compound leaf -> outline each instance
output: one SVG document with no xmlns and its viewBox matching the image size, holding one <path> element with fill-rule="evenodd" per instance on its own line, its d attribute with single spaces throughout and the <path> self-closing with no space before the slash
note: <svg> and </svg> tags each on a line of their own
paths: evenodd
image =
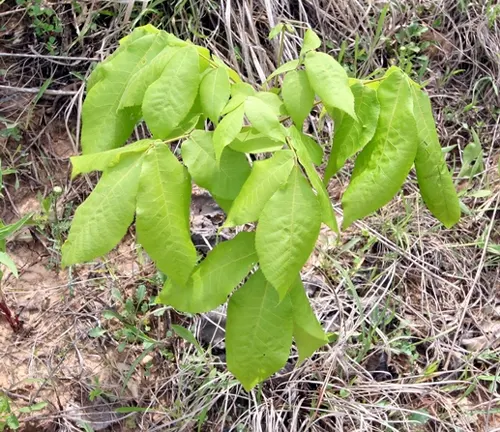
<svg viewBox="0 0 500 432">
<path fill-rule="evenodd" d="M 199 130 L 195 130 L 191 134 L 189 139 L 184 142 L 181 149 L 183 160 L 194 180 L 198 185 L 210 191 L 212 195 L 218 198 L 231 201 L 236 198 L 249 175 L 251 170 L 247 159 L 244 154 L 233 151 L 229 148 L 225 148 L 221 157 L 220 163 L 218 166 L 215 159 L 215 153 L 213 141 L 213 132 L 208 132 Z"/>
<path fill-rule="evenodd" d="M 84 154 L 96 153 L 119 147 L 124 144 L 131 133 L 135 125 L 140 118 L 140 107 L 131 107 L 118 110 L 121 97 L 131 77 L 139 70 L 146 65 L 165 47 L 166 38 L 164 33 L 146 35 L 134 41 L 109 62 L 106 63 L 103 73 L 104 77 L 93 86 L 88 93 L 83 105 L 82 116 L 82 149 Z"/>
<path fill-rule="evenodd" d="M 285 142 L 285 132 L 284 128 L 278 119 L 273 109 L 260 99 L 254 96 L 248 96 L 244 105 L 246 116 L 254 128 L 268 137 L 276 141 Z"/>
<path fill-rule="evenodd" d="M 294 164 L 294 159 L 293 152 L 289 150 L 282 150 L 276 152 L 271 158 L 264 160 L 255 162 L 248 178 L 242 187 L 231 208 L 224 226 L 229 227 L 256 221 L 267 202 L 280 186 L 284 185 L 289 177 Z"/>
<path fill-rule="evenodd" d="M 230 96 L 230 83 L 228 73 L 226 69 L 222 67 L 217 67 L 206 74 L 202 80 L 200 86 L 200 99 L 203 110 L 211 121 L 216 125 L 223 109 L 226 105 Z"/>
<path fill-rule="evenodd" d="M 297 153 L 300 163 L 304 168 L 311 184 L 316 191 L 321 209 L 321 220 L 335 232 L 338 234 L 339 230 L 335 215 L 329 195 L 322 181 L 313 165 L 308 148 L 306 144 L 307 140 L 314 141 L 292 126 L 290 130 L 291 143 Z"/>
<path fill-rule="evenodd" d="M 240 105 L 224 117 L 216 128 L 213 137 L 216 160 L 220 161 L 224 148 L 232 142 L 240 132 L 242 128 L 245 109 L 243 105 Z"/>
<path fill-rule="evenodd" d="M 254 233 L 246 232 L 241 232 L 232 239 L 218 244 L 196 268 L 187 284 L 183 286 L 178 286 L 169 278 L 159 296 L 159 301 L 164 304 L 168 304 L 181 311 L 191 313 L 201 313 L 209 311 L 217 307 L 226 301 L 227 297 L 248 273 L 257 260 L 254 243 L 255 239 Z"/>
<path fill-rule="evenodd" d="M 144 96 L 142 107 L 144 119 L 155 138 L 165 139 L 186 117 L 192 108 L 198 93 L 200 75 L 199 70 L 199 56 L 195 47 L 189 45 L 178 50 L 166 65 L 160 77 L 153 84 L 149 86 Z"/>
<path fill-rule="evenodd" d="M 299 353 L 299 363 L 305 359 L 313 354 L 320 347 L 328 343 L 328 338 L 312 309 L 300 277 L 296 277 L 296 281 L 292 286 L 289 292 L 289 297 L 292 305 L 293 317 L 293 334 Z"/>
<path fill-rule="evenodd" d="M 266 278 L 277 290 L 282 300 L 294 281 L 296 276 L 309 257 L 319 233 L 321 221 L 321 209 L 317 198 L 306 180 L 302 175 L 298 167 L 294 167 L 286 185 L 275 193 L 267 202 L 259 218 L 259 222 L 256 231 L 256 248 L 259 258 L 260 266 Z"/>
<path fill-rule="evenodd" d="M 138 241 L 155 262 L 158 268 L 179 285 L 186 283 L 197 261 L 197 254 L 190 235 L 189 216 L 191 193 L 191 182 L 187 170 L 176 158 L 166 144 L 159 144 L 146 153 L 141 171 L 137 201 L 136 229 Z"/>
<path fill-rule="evenodd" d="M 332 57 L 324 53 L 312 51 L 305 56 L 305 65 L 307 76 L 315 92 L 326 106 L 330 108 L 337 108 L 345 112 L 355 119 L 356 117 L 354 106 L 354 97 L 350 88 L 347 74 L 343 67 Z"/>
<path fill-rule="evenodd" d="M 88 173 L 94 171 L 104 171 L 109 168 L 118 164 L 123 156 L 133 153 L 140 153 L 144 151 L 154 143 L 154 140 L 148 139 L 144 139 L 123 147 L 98 153 L 94 153 L 86 155 L 75 156 L 70 158 L 72 166 L 72 178 L 74 178 L 78 175 Z"/>
<path fill-rule="evenodd" d="M 283 143 L 273 140 L 254 129 L 250 127 L 244 127 L 243 129 L 229 146 L 233 150 L 244 153 L 256 153 L 273 152 L 279 150 L 283 147 Z"/>
<path fill-rule="evenodd" d="M 305 119 L 307 118 L 314 104 L 315 93 L 310 84 L 305 71 L 301 70 L 294 70 L 287 73 L 285 76 L 282 87 L 282 95 L 285 106 L 296 126 L 301 128 Z"/>
<path fill-rule="evenodd" d="M 317 35 L 312 29 L 307 29 L 305 33 L 303 42 L 300 54 L 301 57 L 311 51 L 315 50 L 321 46 L 321 40 Z"/>
<path fill-rule="evenodd" d="M 441 149 L 429 98 L 424 92 L 412 87 L 413 95 L 413 110 L 418 128 L 419 140 L 415 163 L 417 178 L 421 194 L 426 205 L 435 217 L 449 228 L 459 221 L 461 211 L 458 198 L 451 175 L 446 165 Z"/>
<path fill-rule="evenodd" d="M 129 226 L 133 221 L 136 204 L 136 198 L 143 154 L 131 154 L 122 157 L 120 163 L 104 172 L 96 187 L 84 202 L 76 210 L 68 237 L 62 248 L 62 265 L 64 266 L 90 261 L 107 253 L 116 246 L 126 233 Z"/>
<path fill-rule="evenodd" d="M 254 386 L 282 368 L 289 358 L 293 330 L 291 305 L 288 299 L 280 302 L 277 292 L 265 278 L 263 273 L 259 270 L 249 278 L 247 282 L 233 294 L 229 301 L 227 314 L 226 333 L 227 364 L 229 369 L 242 384 L 246 391 L 251 390 Z"/>
<path fill-rule="evenodd" d="M 370 88 L 357 83 L 351 87 L 355 100 L 355 106 L 358 122 L 340 110 L 336 109 L 332 109 L 332 116 L 335 122 L 335 128 L 332 149 L 324 177 L 324 182 L 328 183 L 329 179 L 344 165 L 345 161 L 364 148 L 373 137 L 375 133 L 380 112 L 380 108 L 376 91 Z"/>
<path fill-rule="evenodd" d="M 365 216 L 377 210 L 391 200 L 401 187 L 413 164 L 416 154 L 419 139 L 413 113 L 413 107 L 411 90 L 406 76 L 400 71 L 395 71 L 386 77 L 377 90 L 377 94 L 380 105 L 380 115 L 376 131 L 372 140 L 357 157 L 353 174 L 351 181 L 342 199 L 344 210 L 344 227 L 349 226 L 352 222 Z"/>
</svg>

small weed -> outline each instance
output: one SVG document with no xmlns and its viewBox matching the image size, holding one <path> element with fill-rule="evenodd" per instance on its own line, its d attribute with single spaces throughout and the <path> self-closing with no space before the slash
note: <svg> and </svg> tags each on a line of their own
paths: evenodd
<svg viewBox="0 0 500 432">
<path fill-rule="evenodd" d="M 11 400 L 4 394 L 0 393 L 0 432 L 7 430 L 18 430 L 20 427 L 19 414 L 27 414 L 42 410 L 47 406 L 47 402 L 42 402 L 31 405 L 26 407 L 22 407 L 18 409 L 11 409 Z"/>
</svg>

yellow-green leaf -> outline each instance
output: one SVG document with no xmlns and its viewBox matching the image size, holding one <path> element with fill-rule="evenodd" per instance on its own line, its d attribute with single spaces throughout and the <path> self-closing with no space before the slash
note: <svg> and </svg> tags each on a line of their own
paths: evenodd
<svg viewBox="0 0 500 432">
<path fill-rule="evenodd" d="M 233 294 L 229 301 L 227 314 L 226 333 L 226 339 L 227 362 L 228 368 L 243 385 L 248 392 L 257 384 L 281 369 L 286 363 L 290 353 L 293 326 L 292 321 L 292 310 L 289 298 L 280 302 L 277 292 L 265 278 L 260 269 L 249 278 L 247 282 Z"/>
<path fill-rule="evenodd" d="M 377 210 L 391 200 L 400 189 L 412 166 L 415 159 L 419 140 L 413 112 L 413 104 L 411 90 L 406 76 L 400 71 L 396 70 L 383 81 L 377 90 L 377 94 L 380 105 L 380 114 L 376 131 L 372 140 L 357 157 L 351 181 L 342 199 L 344 211 L 344 219 L 343 226 L 347 227 L 354 221 L 363 217 Z"/>
<path fill-rule="evenodd" d="M 256 232 L 256 248 L 259 258 L 260 266 L 266 278 L 275 288 L 283 299 L 312 251 L 319 233 L 321 221 L 321 209 L 317 197 L 314 193 L 298 167 L 294 167 L 290 176 L 285 186 L 277 191 L 267 202 L 260 216 Z"/>
<path fill-rule="evenodd" d="M 114 248 L 124 236 L 133 220 L 136 206 L 136 199 L 143 155 L 137 154 L 130 154 L 123 157 L 117 165 L 105 171 L 97 185 L 90 195 L 76 210 L 68 237 L 62 248 L 62 265 L 67 266 L 78 263 L 87 262 L 104 255 Z"/>
<path fill-rule="evenodd" d="M 256 153 L 273 152 L 279 150 L 283 147 L 284 143 L 273 140 L 251 127 L 244 127 L 235 139 L 229 144 L 230 148 L 236 151 L 244 153 Z"/>
<path fill-rule="evenodd" d="M 435 217 L 443 223 L 448 229 L 458 222 L 461 212 L 458 198 L 451 175 L 446 165 L 436 129 L 429 97 L 422 91 L 412 87 L 413 95 L 413 110 L 418 127 L 419 140 L 415 163 L 417 178 L 421 194 L 426 205 Z"/>
<path fill-rule="evenodd" d="M 146 153 L 141 171 L 137 201 L 136 229 L 138 241 L 155 262 L 158 268 L 178 284 L 186 283 L 197 261 L 197 254 L 190 235 L 189 216 L 191 193 L 191 184 L 189 174 L 165 144 L 158 144 Z"/>
<path fill-rule="evenodd" d="M 187 46 L 178 50 L 167 64 L 158 80 L 148 87 L 143 99 L 142 110 L 145 121 L 155 138 L 164 139 L 184 120 L 190 111 L 197 97 L 200 77 L 198 52 L 194 46 Z"/>
<path fill-rule="evenodd" d="M 229 227 L 256 221 L 267 202 L 280 186 L 285 184 L 290 175 L 294 162 L 293 152 L 289 150 L 282 150 L 274 153 L 272 157 L 268 159 L 255 162 L 248 178 L 242 187 L 231 208 L 224 226 Z"/>
<path fill-rule="evenodd" d="M 345 112 L 355 119 L 356 117 L 354 106 L 354 97 L 350 88 L 347 74 L 343 67 L 331 56 L 324 53 L 312 51 L 305 56 L 305 65 L 307 76 L 315 92 L 326 106 L 330 108 L 337 108 Z"/>
<path fill-rule="evenodd" d="M 266 104 L 265 102 L 254 96 L 249 96 L 246 100 L 244 106 L 246 116 L 254 128 L 268 137 L 277 141 L 284 142 L 286 133 L 284 127 L 280 122 L 273 108 Z"/>
<path fill-rule="evenodd" d="M 172 306 L 181 311 L 191 313 L 201 313 L 209 311 L 217 307 L 226 301 L 228 296 L 233 290 L 249 272 L 257 260 L 254 244 L 255 234 L 248 232 L 241 232 L 232 239 L 218 244 L 196 268 L 187 284 L 183 286 L 178 286 L 169 278 L 159 296 L 159 302 Z"/>
<path fill-rule="evenodd" d="M 282 95 L 286 108 L 295 124 L 297 127 L 302 128 L 303 123 L 309 114 L 314 104 L 315 93 L 310 84 L 305 71 L 301 70 L 300 71 L 294 70 L 286 74 L 283 82 L 282 91 Z"/>
<path fill-rule="evenodd" d="M 223 109 L 226 105 L 230 96 L 230 83 L 228 73 L 226 69 L 222 67 L 217 67 L 206 74 L 202 80 L 200 86 L 200 97 L 202 108 L 210 120 L 216 125 Z"/>
</svg>

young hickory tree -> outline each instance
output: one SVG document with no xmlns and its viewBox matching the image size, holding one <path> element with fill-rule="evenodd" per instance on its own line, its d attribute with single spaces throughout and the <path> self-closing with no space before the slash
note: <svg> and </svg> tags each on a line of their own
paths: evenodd
<svg viewBox="0 0 500 432">
<path fill-rule="evenodd" d="M 204 313 L 228 301 L 226 339 L 228 368 L 248 390 L 280 369 L 287 362 L 293 338 L 301 361 L 329 341 L 311 308 L 299 274 L 313 249 L 322 223 L 338 233 L 336 218 L 325 185 L 350 157 L 357 155 L 351 181 L 342 198 L 344 227 L 384 206 L 398 193 L 413 165 L 426 207 L 448 228 L 458 221 L 460 213 L 457 196 L 442 154 L 428 96 L 396 66 L 389 69 L 382 77 L 372 80 L 349 79 L 343 67 L 329 55 L 316 51 L 322 43 L 313 31 L 307 30 L 299 58 L 281 65 L 266 82 L 283 75 L 282 88 L 254 89 L 208 50 L 150 26 L 140 27 L 121 40 L 119 48 L 95 69 L 88 80 L 86 99 L 83 108 L 82 155 L 72 158 L 73 176 L 97 170 L 103 173 L 96 187 L 75 213 L 68 239 L 63 247 L 63 266 L 86 262 L 108 253 L 124 236 L 135 217 L 136 238 L 167 278 L 157 301 L 188 313 Z M 216 246 L 201 262 L 190 236 L 190 205 L 192 182 L 208 190 L 227 215 L 224 227 L 238 227 L 235 237 Z M 334 138 L 323 179 L 315 168 L 323 163 L 323 149 L 312 137 L 303 133 L 303 122 L 316 105 L 335 120 Z M 153 137 L 125 145 L 137 123 L 143 119 Z M 262 154 L 251 163 L 248 154 Z"/>
</svg>

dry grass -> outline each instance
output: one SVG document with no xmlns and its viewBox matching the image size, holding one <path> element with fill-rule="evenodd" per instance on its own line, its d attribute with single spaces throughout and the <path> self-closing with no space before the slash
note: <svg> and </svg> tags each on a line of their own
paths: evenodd
<svg viewBox="0 0 500 432">
<path fill-rule="evenodd" d="M 50 34 L 34 37 L 26 5 L 0 4 L 1 70 L 5 70 L 0 91 L 1 120 L 19 126 L 21 142 L 10 138 L 0 141 L 1 166 L 17 168 L 17 175 L 6 177 L 7 195 L 0 213 L 8 219 L 37 207 L 36 193 L 49 196 L 54 186 L 64 186 L 54 217 L 48 217 L 32 233 L 27 246 L 13 241 L 10 247 L 22 269 L 20 283 L 9 279 L 5 288 L 10 303 L 23 310 L 26 333 L 12 334 L 0 323 L 1 351 L 0 386 L 18 407 L 47 400 L 47 410 L 22 417 L 24 430 L 76 430 L 83 419 L 96 430 L 104 426 L 114 430 L 239 431 L 500 431 L 500 179 L 496 169 L 500 153 L 500 100 L 497 87 L 500 82 L 500 12 L 492 1 L 447 0 L 390 2 L 383 17 L 383 2 L 308 0 L 190 0 L 175 2 L 79 2 L 47 2 L 63 25 L 54 53 L 48 49 Z M 133 298 L 139 285 L 145 285 L 148 295 L 155 295 L 160 281 L 129 239 L 105 261 L 66 272 L 57 271 L 61 241 L 74 206 L 87 194 L 93 178 L 69 182 L 67 156 L 76 153 L 83 85 L 79 77 L 87 74 L 93 61 L 105 57 L 130 27 L 149 22 L 206 46 L 230 63 L 253 84 L 259 85 L 276 65 L 279 43 L 267 40 L 269 29 L 284 19 L 298 29 L 284 41 L 284 61 L 297 57 L 302 31 L 310 25 L 321 34 L 327 51 L 342 57 L 350 72 L 362 77 L 396 62 L 411 66 L 415 76 L 428 82 L 443 145 L 451 148 L 446 158 L 454 171 L 464 208 L 463 219 L 453 230 L 444 230 L 428 213 L 418 196 L 415 178 L 411 177 L 402 193 L 382 211 L 343 233 L 339 243 L 329 231 L 324 232 L 304 275 L 318 316 L 335 341 L 298 367 L 294 353 L 284 371 L 248 394 L 225 369 L 223 344 L 210 352 L 186 342 L 172 331 L 172 323 L 185 324 L 206 342 L 206 318 L 177 316 L 172 310 L 150 307 L 124 322 L 103 318 L 102 312 L 110 308 L 124 315 L 126 298 Z M 473 140 L 476 131 L 483 150 L 484 169 L 472 178 L 459 176 L 465 146 Z M 335 204 L 348 182 L 349 166 L 329 186 Z M 320 131 L 313 120 L 310 128 L 326 144 L 331 137 L 331 125 Z M 128 406 L 149 409 L 117 415 L 116 408 Z M 408 57 L 400 47 L 419 46 L 420 52 Z M 41 99 L 37 93 L 49 77 L 53 81 Z M 412 23 L 429 30 L 412 37 Z M 205 238 L 217 227 L 200 223 Z M 88 337 L 94 327 L 102 328 L 102 337 Z M 125 337 L 129 341 L 117 352 Z"/>
</svg>

